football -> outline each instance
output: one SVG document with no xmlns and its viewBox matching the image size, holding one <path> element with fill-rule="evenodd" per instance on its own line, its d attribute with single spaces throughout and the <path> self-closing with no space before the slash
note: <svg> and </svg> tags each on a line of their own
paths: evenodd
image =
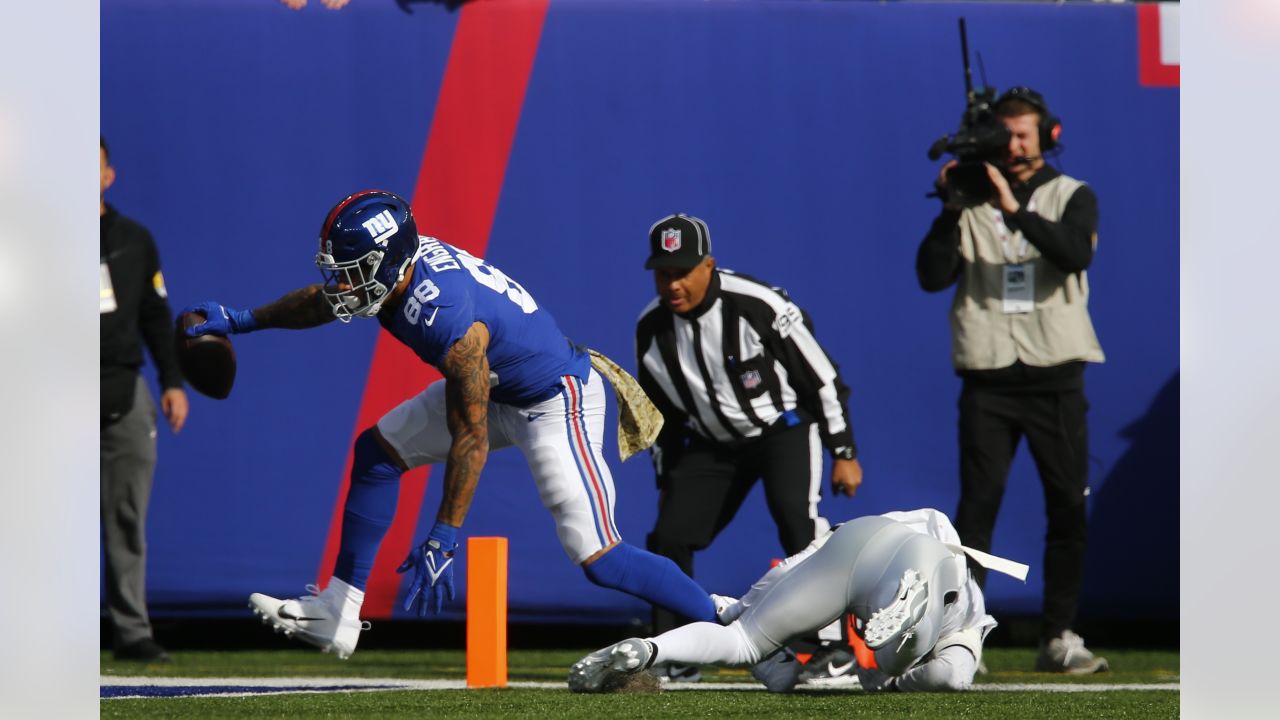
<svg viewBox="0 0 1280 720">
<path fill-rule="evenodd" d="M 202 394 L 215 399 L 224 399 L 230 395 L 236 373 L 236 356 L 230 340 L 224 336 L 206 335 L 190 338 L 185 336 L 184 329 L 203 323 L 206 319 L 203 314 L 188 312 L 179 315 L 176 322 L 175 343 L 182 373 L 190 386 Z"/>
</svg>

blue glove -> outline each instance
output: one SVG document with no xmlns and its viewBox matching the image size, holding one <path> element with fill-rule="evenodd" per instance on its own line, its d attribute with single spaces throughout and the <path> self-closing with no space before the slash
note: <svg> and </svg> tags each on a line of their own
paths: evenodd
<svg viewBox="0 0 1280 720">
<path fill-rule="evenodd" d="M 224 336 L 229 334 L 246 333 L 260 328 L 258 321 L 249 310 L 233 310 L 213 301 L 208 301 L 185 307 L 182 312 L 200 313 L 206 316 L 206 322 L 185 329 L 185 336 L 192 337 L 209 334 Z"/>
<path fill-rule="evenodd" d="M 429 612 L 438 614 L 442 608 L 446 591 L 451 602 L 455 597 L 453 578 L 453 562 L 458 546 L 456 539 L 457 528 L 437 521 L 430 532 L 427 540 L 413 550 L 398 569 L 397 573 L 404 573 L 412 569 L 414 574 L 404 605 L 406 611 L 413 609 L 415 605 L 418 616 L 423 618 Z"/>
</svg>

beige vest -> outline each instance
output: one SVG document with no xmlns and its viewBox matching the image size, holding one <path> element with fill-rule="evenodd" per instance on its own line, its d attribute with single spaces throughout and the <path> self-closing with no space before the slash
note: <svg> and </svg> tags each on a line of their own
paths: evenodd
<svg viewBox="0 0 1280 720">
<path fill-rule="evenodd" d="M 1019 360 L 1030 366 L 1047 367 L 1071 361 L 1104 362 L 1104 356 L 1092 325 L 1087 307 L 1089 291 L 1086 272 L 1065 274 L 1041 256 L 1040 252 L 1022 237 L 1022 233 L 1008 230 L 991 204 L 965 209 L 960 218 L 960 253 L 964 261 L 951 312 L 954 366 L 960 369 L 982 370 L 1004 368 Z M 1031 312 L 1011 314 L 1003 313 L 1004 265 L 1018 262 L 1034 267 L 1034 308 Z M 1083 184 L 1062 174 L 1034 190 L 1027 208 L 1052 221 L 1059 221 L 1072 194 Z"/>
</svg>

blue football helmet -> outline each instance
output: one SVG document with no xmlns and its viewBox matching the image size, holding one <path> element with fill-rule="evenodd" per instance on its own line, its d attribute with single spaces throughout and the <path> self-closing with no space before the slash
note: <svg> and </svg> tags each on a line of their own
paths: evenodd
<svg viewBox="0 0 1280 720">
<path fill-rule="evenodd" d="M 323 292 L 338 319 L 348 323 L 352 317 L 374 317 L 391 291 L 399 283 L 414 257 L 419 244 L 417 229 L 409 204 L 397 194 L 378 190 L 365 190 L 346 197 L 330 210 L 321 228 L 316 262 L 324 280 Z"/>
</svg>

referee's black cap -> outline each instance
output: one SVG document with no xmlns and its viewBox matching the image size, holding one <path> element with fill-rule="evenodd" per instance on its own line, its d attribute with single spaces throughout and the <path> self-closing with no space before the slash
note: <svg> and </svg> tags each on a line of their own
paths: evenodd
<svg viewBox="0 0 1280 720">
<path fill-rule="evenodd" d="M 656 222 L 649 231 L 650 255 L 645 264 L 646 269 L 669 267 L 689 269 L 697 265 L 712 252 L 709 229 L 705 222 L 698 218 L 684 214 L 678 213 L 663 218 Z"/>
</svg>

